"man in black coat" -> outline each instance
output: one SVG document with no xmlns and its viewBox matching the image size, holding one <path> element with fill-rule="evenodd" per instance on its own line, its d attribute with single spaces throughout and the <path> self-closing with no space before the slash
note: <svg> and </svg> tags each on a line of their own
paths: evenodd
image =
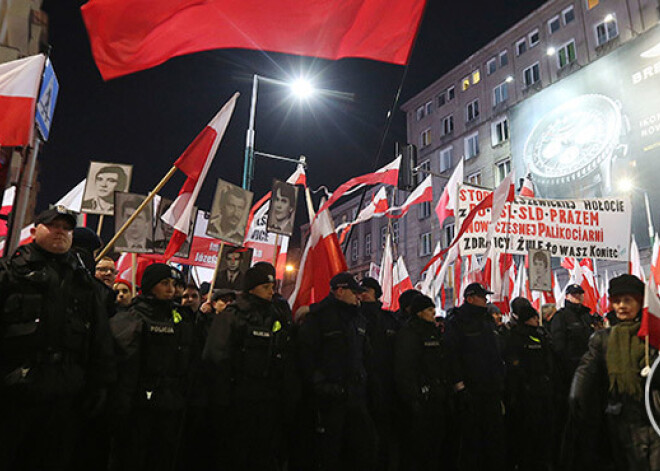
<svg viewBox="0 0 660 471">
<path fill-rule="evenodd" d="M 300 361 L 304 384 L 315 409 L 317 440 L 316 456 L 320 470 L 370 470 L 374 468 L 375 454 L 375 429 L 367 407 L 367 376 L 365 366 L 365 351 L 367 347 L 367 323 L 359 308 L 358 295 L 362 290 L 351 274 L 345 272 L 334 276 L 330 283 L 330 294 L 318 304 L 311 305 L 310 310 L 300 328 L 298 336 Z"/>
<path fill-rule="evenodd" d="M 91 274 L 70 251 L 76 217 L 61 206 L 47 210 L 38 215 L 32 230 L 33 242 L 19 248 L 7 258 L 0 261 L 0 461 L 3 470 L 24 469 L 72 469 L 71 459 L 84 416 L 97 415 L 102 409 L 108 385 L 116 378 L 113 347 L 105 304 Z"/>
<path fill-rule="evenodd" d="M 492 293 L 478 283 L 472 283 L 465 288 L 464 295 L 465 303 L 453 312 L 453 316 L 446 322 L 445 341 L 450 380 L 456 394 L 459 411 L 459 420 L 462 425 L 460 467 L 465 470 L 500 470 L 504 467 L 503 416 L 504 364 L 499 351 L 494 330 L 494 323 L 487 310 L 487 296 Z"/>
</svg>

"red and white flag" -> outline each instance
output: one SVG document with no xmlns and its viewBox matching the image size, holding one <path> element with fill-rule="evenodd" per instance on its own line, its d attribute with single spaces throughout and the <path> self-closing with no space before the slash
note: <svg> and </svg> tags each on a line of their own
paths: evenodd
<svg viewBox="0 0 660 471">
<path fill-rule="evenodd" d="M 440 269 L 441 261 L 438 260 L 428 268 L 422 280 L 419 285 L 419 289 L 421 293 L 432 298 L 435 298 L 438 289 L 442 283 L 436 276 L 436 272 Z M 441 243 L 437 241 L 433 254 L 435 255 L 441 252 Z M 437 279 L 439 282 L 435 283 Z"/>
<path fill-rule="evenodd" d="M 388 217 L 393 218 L 400 218 L 404 216 L 413 205 L 420 204 L 426 202 L 431 202 L 433 198 L 432 183 L 432 176 L 428 175 L 425 179 L 409 196 L 401 206 L 390 208 L 387 212 Z M 393 213 L 400 210 L 400 213 L 395 215 Z"/>
<path fill-rule="evenodd" d="M 265 1 L 259 0 L 91 0 L 81 7 L 96 64 L 105 80 L 153 67 L 174 57 L 201 51 L 224 48 L 252 49 L 332 59 L 359 57 L 402 65 L 407 63 L 415 35 L 420 23 L 426 0 L 326 0 L 322 1 L 288 0 Z"/>
<path fill-rule="evenodd" d="M 565 298 L 565 293 L 558 281 L 556 273 L 553 273 L 553 278 L 554 282 L 553 287 L 553 292 L 556 306 L 559 310 L 559 308 L 563 307 L 564 302 Z"/>
<path fill-rule="evenodd" d="M 598 312 L 598 298 L 599 298 L 594 265 L 593 260 L 589 258 L 585 258 L 580 261 L 582 276 L 582 281 L 581 286 L 585 292 L 585 295 L 583 304 L 589 308 L 593 312 Z"/>
<path fill-rule="evenodd" d="M 658 293 L 652 284 L 648 283 L 645 286 L 645 292 L 643 306 L 642 320 L 638 336 L 641 338 L 648 336 L 650 345 L 657 349 L 660 349 L 660 300 L 658 297 Z"/>
<path fill-rule="evenodd" d="M 40 83 L 44 68 L 45 58 L 44 54 L 40 54 L 0 64 L 0 146 L 10 147 L 17 146 L 26 146 L 31 142 L 33 134 L 36 102 L 38 96 Z"/>
<path fill-rule="evenodd" d="M 650 275 L 650 279 L 654 282 L 656 286 L 660 286 L 660 241 L 656 232 L 654 239 L 651 262 Z"/>
<path fill-rule="evenodd" d="M 173 165 L 186 174 L 187 178 L 182 187 L 177 198 L 163 215 L 161 219 L 175 229 L 163 257 L 167 260 L 174 256 L 186 239 L 190 226 L 191 218 L 197 216 L 194 212 L 194 206 L 198 195 L 224 134 L 234 110 L 239 93 L 235 93 L 210 122 L 187 148 Z"/>
<path fill-rule="evenodd" d="M 457 205 L 458 191 L 459 186 L 463 183 L 464 175 L 464 167 L 463 160 L 461 160 L 454 170 L 450 178 L 445 186 L 436 206 L 435 211 L 441 227 L 443 224 L 446 218 L 454 216 Z"/>
<path fill-rule="evenodd" d="M 381 299 L 383 309 L 392 309 L 393 305 L 399 300 L 394 300 L 394 265 L 390 234 L 388 232 L 387 236 L 380 267 L 379 278 L 379 283 L 383 292 Z"/>
<path fill-rule="evenodd" d="M 519 193 L 519 196 L 528 197 L 534 197 L 535 195 L 534 186 L 529 174 L 528 173 L 523 180 L 523 184 Z"/>
<path fill-rule="evenodd" d="M 343 243 L 348 232 L 353 225 L 369 220 L 374 217 L 382 217 L 388 210 L 387 192 L 385 187 L 381 187 L 364 209 L 362 209 L 354 221 L 341 224 L 335 229 L 340 233 L 339 240 L 340 244 Z"/>
<path fill-rule="evenodd" d="M 133 282 L 132 271 L 133 271 L 132 262 L 132 253 L 122 253 L 117 261 L 117 278 Z M 142 276 L 146 267 L 159 261 L 152 257 L 144 256 L 140 254 L 137 254 L 136 265 L 136 277 L 135 275 L 136 290 L 141 284 Z"/>
<path fill-rule="evenodd" d="M 631 242 L 630 249 L 630 253 L 629 272 L 639 278 L 645 282 L 646 280 L 642 266 L 640 256 L 639 250 L 635 239 L 633 235 Z"/>
<path fill-rule="evenodd" d="M 311 225 L 311 232 L 301 259 L 299 271 L 294 290 L 289 300 L 293 313 L 297 311 L 299 307 L 318 302 L 329 294 L 330 286 L 330 281 L 333 276 L 347 270 L 347 265 L 338 241 L 329 212 L 328 210 L 318 213 Z"/>
<path fill-rule="evenodd" d="M 401 157 L 397 157 L 395 160 L 375 172 L 355 177 L 341 185 L 335 190 L 331 196 L 322 206 L 319 210 L 319 213 L 327 209 L 351 189 L 359 185 L 367 185 L 382 184 L 396 186 L 398 182 L 398 179 Z"/>
<path fill-rule="evenodd" d="M 399 309 L 399 304 L 398 300 L 400 295 L 405 291 L 413 288 L 413 286 L 403 258 L 399 256 L 393 271 L 392 303 L 389 310 L 395 311 Z"/>
</svg>

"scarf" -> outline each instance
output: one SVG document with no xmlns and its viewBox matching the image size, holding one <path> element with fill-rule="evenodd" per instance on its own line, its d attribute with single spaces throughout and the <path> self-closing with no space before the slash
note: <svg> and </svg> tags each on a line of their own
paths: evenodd
<svg viewBox="0 0 660 471">
<path fill-rule="evenodd" d="M 640 321 L 626 321 L 616 325 L 611 329 L 608 342 L 608 348 L 606 356 L 606 363 L 609 380 L 609 391 L 615 394 L 626 395 L 636 400 L 642 400 L 643 394 L 643 387 L 640 372 L 644 364 L 644 342 L 636 336 L 640 326 Z"/>
</svg>

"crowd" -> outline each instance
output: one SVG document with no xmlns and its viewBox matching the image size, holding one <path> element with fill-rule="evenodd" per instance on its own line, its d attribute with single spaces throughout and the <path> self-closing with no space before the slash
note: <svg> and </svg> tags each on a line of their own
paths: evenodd
<svg viewBox="0 0 660 471">
<path fill-rule="evenodd" d="M 645 344 L 638 336 L 644 287 L 639 278 L 624 274 L 609 281 L 610 312 L 604 321 L 589 314 L 580 285 L 567 286 L 565 307 L 544 306 L 541 316 L 527 299 L 515 298 L 507 323 L 496 306 L 487 302 L 490 292 L 477 282 L 465 287 L 463 304 L 438 318 L 433 300 L 412 289 L 401 294 L 397 313 L 381 309 L 382 290 L 375 279 L 365 278 L 359 283 L 347 272 L 332 277 L 327 298 L 292 314 L 287 303 L 275 290 L 275 270 L 269 263 L 257 263 L 244 275 L 242 291 L 201 289 L 184 281 L 179 271 L 158 262 L 144 269 L 139 294 L 133 299 L 131 281 L 118 278 L 112 258 L 93 261 L 101 240 L 90 230 L 76 227 L 76 219 L 67 211 L 55 207 L 37 216 L 31 242 L 0 261 L 0 462 L 4 470 L 286 470 L 660 470 L 660 437 L 653 431 L 644 409 Z"/>
</svg>

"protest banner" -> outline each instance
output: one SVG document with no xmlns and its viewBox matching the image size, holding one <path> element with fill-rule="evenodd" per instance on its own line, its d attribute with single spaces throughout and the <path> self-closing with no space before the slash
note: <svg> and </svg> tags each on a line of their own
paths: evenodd
<svg viewBox="0 0 660 471">
<path fill-rule="evenodd" d="M 632 210 L 629 196 L 619 197 L 584 199 L 542 199 L 517 196 L 512 203 L 506 203 L 496 227 L 492 241 L 496 252 L 524 255 L 530 250 L 545 250 L 555 257 L 585 257 L 609 260 L 628 261 L 630 254 L 631 220 Z M 489 208 L 477 215 L 459 241 L 461 256 L 485 253 L 488 247 L 486 237 L 491 218 Z M 458 201 L 458 227 L 471 210 L 492 191 L 469 185 L 463 185 L 459 188 Z"/>
</svg>

